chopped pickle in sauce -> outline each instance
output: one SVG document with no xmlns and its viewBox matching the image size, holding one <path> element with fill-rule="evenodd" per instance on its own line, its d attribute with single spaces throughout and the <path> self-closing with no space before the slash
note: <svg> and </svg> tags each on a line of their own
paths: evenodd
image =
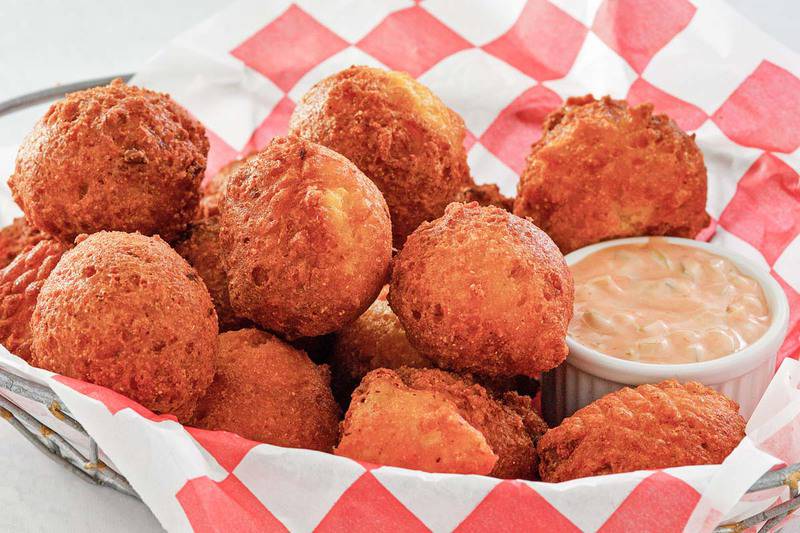
<svg viewBox="0 0 800 533">
<path fill-rule="evenodd" d="M 699 248 L 672 244 L 663 239 L 653 238 L 642 244 L 628 244 L 606 248 L 593 253 L 571 266 L 575 287 L 575 313 L 569 328 L 569 335 L 580 343 L 610 356 L 642 362 L 672 364 L 711 360 L 737 352 L 759 339 L 770 326 L 769 308 L 759 283 L 740 272 L 731 261 Z"/>
</svg>

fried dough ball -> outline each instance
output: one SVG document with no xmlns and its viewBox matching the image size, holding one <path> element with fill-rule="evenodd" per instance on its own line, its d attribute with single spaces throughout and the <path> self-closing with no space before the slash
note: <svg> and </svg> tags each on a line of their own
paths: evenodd
<svg viewBox="0 0 800 533">
<path fill-rule="evenodd" d="M 290 340 L 303 336 L 317 336 L 332 332 L 357 318 L 374 300 L 387 278 L 391 255 L 391 230 L 387 206 L 377 187 L 346 158 L 322 146 L 294 137 L 274 138 L 265 149 L 240 167 L 229 178 L 221 208 L 221 237 L 231 302 L 237 314 Z"/>
<path fill-rule="evenodd" d="M 335 339 L 329 361 L 332 367 L 334 392 L 336 396 L 343 404 L 347 404 L 353 391 L 367 373 L 378 368 L 398 369 L 402 367 L 419 368 L 431 368 L 435 366 L 429 358 L 412 347 L 399 320 L 387 302 L 388 284 L 383 289 L 375 302 L 355 321 L 334 334 Z M 466 378 L 471 379 L 496 395 L 511 391 L 533 396 L 538 392 L 538 382 L 526 376 L 487 376 L 468 374 Z"/>
<path fill-rule="evenodd" d="M 201 188 L 202 195 L 200 200 L 197 219 L 201 220 L 213 217 L 219 215 L 219 204 L 225 184 L 226 184 L 228 175 L 221 171 L 214 175 L 205 186 Z"/>
<path fill-rule="evenodd" d="M 474 184 L 469 186 L 462 188 L 459 195 L 454 201 L 465 203 L 476 202 L 482 206 L 494 206 L 510 212 L 513 210 L 514 199 L 503 195 L 496 184 L 484 184 L 480 185 Z"/>
<path fill-rule="evenodd" d="M 13 262 L 0 271 L 0 343 L 12 353 L 27 361 L 31 358 L 31 342 L 30 321 L 42 286 L 59 261 L 67 247 L 55 240 L 46 240 L 37 244 L 31 249 L 18 255 Z"/>
<path fill-rule="evenodd" d="M 668 380 L 655 385 L 642 385 L 635 388 L 625 388 L 607 395 L 580 410 L 544 435 L 538 443 L 541 479 L 545 481 L 556 482 L 590 476 L 691 465 L 721 463 L 745 436 L 745 421 L 738 413 L 739 405 L 725 396 L 697 382 L 679 383 L 673 380 Z"/>
<path fill-rule="evenodd" d="M 336 338 L 330 362 L 333 369 L 334 386 L 339 396 L 345 395 L 349 396 L 352 391 L 369 371 L 379 368 L 397 369 L 403 366 L 421 368 L 433 366 L 430 360 L 415 349 L 409 343 L 404 330 L 398 319 L 389 306 L 386 297 L 388 290 L 388 285 L 381 292 L 378 298 L 359 318 L 336 333 Z"/>
<path fill-rule="evenodd" d="M 187 238 L 175 246 L 175 250 L 194 268 L 203 280 L 210 294 L 216 310 L 221 331 L 238 329 L 247 325 L 247 320 L 237 317 L 230 303 L 226 273 L 223 267 L 219 239 L 219 220 L 218 215 L 191 223 Z"/>
<path fill-rule="evenodd" d="M 66 252 L 41 289 L 31 323 L 32 337 L 32 364 L 67 376 L 108 387 L 135 400 L 156 413 L 171 413 L 183 421 L 189 418 L 213 377 L 213 362 L 217 348 L 218 324 L 212 301 L 202 280 L 187 262 L 159 238 L 119 232 L 100 232 L 77 239 L 75 248 Z"/>
<path fill-rule="evenodd" d="M 249 439 L 280 446 L 311 449 L 330 452 L 338 439 L 339 408 L 333 398 L 330 387 L 330 373 L 327 366 L 316 366 L 303 351 L 294 348 L 270 334 L 253 329 L 225 332 L 219 336 L 219 352 L 214 380 L 198 407 L 196 424 L 201 428 L 230 431 Z"/>
<path fill-rule="evenodd" d="M 463 120 L 426 87 L 405 73 L 362 66 L 353 66 L 319 82 L 306 93 L 292 115 L 289 128 L 291 133 L 326 146 L 347 157 L 375 183 L 384 195 L 391 214 L 394 245 L 399 249 L 408 235 L 422 222 L 440 217 L 448 203 L 455 200 L 461 188 L 471 183 L 463 144 L 466 132 Z"/>
<path fill-rule="evenodd" d="M 710 222 L 706 213 L 707 179 L 703 157 L 692 136 L 686 134 L 665 115 L 653 115 L 651 103 L 629 108 L 626 102 L 605 97 L 598 101 L 590 96 L 567 99 L 566 106 L 550 114 L 545 122 L 543 136 L 534 144 L 519 182 L 514 211 L 518 216 L 529 217 L 552 238 L 564 253 L 602 240 L 643 235 L 667 235 L 692 238 Z"/>
<path fill-rule="evenodd" d="M 48 238 L 48 237 L 38 230 L 27 223 L 22 216 L 13 220 L 12 224 L 0 229 L 0 269 L 5 267 L 9 264 L 21 253 L 30 249 L 38 243 Z"/>
<path fill-rule="evenodd" d="M 397 370 L 379 369 L 370 372 L 355 391 L 342 427 L 342 438 L 333 453 L 373 463 L 436 472 L 491 475 L 495 477 L 532 479 L 536 470 L 535 442 L 547 428 L 533 411 L 530 403 L 512 393 L 507 393 L 508 401 L 497 399 L 481 386 L 464 377 L 439 370 L 402 368 Z"/>
<path fill-rule="evenodd" d="M 547 235 L 529 221 L 494 207 L 454 203 L 448 207 L 443 217 L 431 223 L 424 223 L 409 238 L 394 263 L 388 300 L 403 326 L 412 345 L 441 367 L 491 376 L 535 375 L 558 365 L 567 356 L 566 331 L 573 312 L 573 281 L 562 255 Z"/>
<path fill-rule="evenodd" d="M 194 217 L 200 196 L 199 188 L 205 168 L 209 146 L 203 127 L 167 95 L 127 85 L 116 79 L 111 84 L 70 94 L 51 106 L 22 144 L 18 153 L 15 172 L 9 181 L 14 198 L 33 225 L 65 242 L 72 242 L 80 233 L 92 233 L 102 230 L 138 231 L 148 235 L 159 234 L 168 241 L 177 237 Z"/>
<path fill-rule="evenodd" d="M 219 215 L 219 204 L 224 193 L 224 189 L 231 174 L 249 159 L 247 158 L 232 161 L 219 170 L 213 177 L 201 186 L 201 190 L 202 196 L 200 201 L 199 218 L 201 219 L 213 217 Z"/>
</svg>

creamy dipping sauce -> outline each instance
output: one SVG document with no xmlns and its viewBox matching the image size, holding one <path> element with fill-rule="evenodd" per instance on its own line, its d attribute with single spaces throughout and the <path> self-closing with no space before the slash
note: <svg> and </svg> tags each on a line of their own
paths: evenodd
<svg viewBox="0 0 800 533">
<path fill-rule="evenodd" d="M 575 288 L 574 317 L 569 327 L 570 336 L 585 346 L 618 358 L 643 362 L 671 364 L 705 361 L 729 355 L 753 343 L 765 333 L 770 324 L 769 309 L 763 292 L 758 282 L 740 272 L 730 260 L 698 248 L 672 244 L 663 239 L 653 238 L 645 243 L 614 246 L 592 253 L 570 267 L 574 278 Z"/>
</svg>

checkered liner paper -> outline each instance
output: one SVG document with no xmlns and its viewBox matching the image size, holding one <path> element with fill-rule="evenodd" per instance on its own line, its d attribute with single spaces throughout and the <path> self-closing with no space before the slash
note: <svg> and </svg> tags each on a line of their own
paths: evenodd
<svg viewBox="0 0 800 533">
<path fill-rule="evenodd" d="M 112 391 L 31 368 L 6 352 L 0 355 L 0 366 L 49 384 L 104 450 L 106 460 L 124 475 L 169 531 L 359 530 L 476 530 L 621 531 L 625 530 L 708 531 L 721 521 L 746 517 L 788 496 L 780 490 L 744 496 L 745 490 L 768 468 L 800 461 L 800 364 L 796 363 L 800 341 L 800 58 L 763 35 L 720 0 L 703 2 L 644 0 L 459 0 L 305 0 L 297 2 L 250 0 L 235 4 L 172 42 L 140 70 L 133 83 L 169 93 L 205 124 L 211 143 L 208 176 L 232 159 L 263 147 L 270 138 L 286 131 L 288 120 L 301 95 L 319 79 L 356 63 L 407 71 L 428 86 L 464 118 L 468 131 L 468 162 L 477 182 L 497 182 L 504 193 L 512 195 L 530 145 L 540 135 L 543 117 L 571 95 L 608 94 L 635 103 L 650 102 L 696 135 L 709 171 L 708 210 L 715 222 L 714 242 L 742 253 L 768 269 L 786 291 L 792 309 L 788 338 L 779 355 L 782 365 L 748 425 L 748 436 L 722 466 L 699 466 L 592 478 L 557 484 L 501 480 L 479 476 L 440 475 L 365 464 L 327 454 L 260 445 L 228 433 L 185 429 L 170 417 L 159 417 Z M 0 191 L 0 223 L 8 223 L 13 213 L 7 188 Z"/>
</svg>

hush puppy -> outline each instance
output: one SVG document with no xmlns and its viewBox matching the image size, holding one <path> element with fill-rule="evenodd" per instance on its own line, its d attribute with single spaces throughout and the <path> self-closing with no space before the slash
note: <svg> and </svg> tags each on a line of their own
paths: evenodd
<svg viewBox="0 0 800 533">
<path fill-rule="evenodd" d="M 0 229 L 0 269 L 5 267 L 9 264 L 21 253 L 30 249 L 38 243 L 48 238 L 43 233 L 28 224 L 23 217 L 17 218 L 9 225 Z"/>
<path fill-rule="evenodd" d="M 55 240 L 46 240 L 37 244 L 31 249 L 18 255 L 13 262 L 0 271 L 0 343 L 12 353 L 28 361 L 31 357 L 31 342 L 30 321 L 42 286 L 59 261 L 67 247 Z"/>
<path fill-rule="evenodd" d="M 534 144 L 519 182 L 513 213 L 530 219 L 551 237 L 565 254 L 583 246 L 608 239 L 644 235 L 667 235 L 692 238 L 710 222 L 706 213 L 707 179 L 703 157 L 692 136 L 688 135 L 665 115 L 653 115 L 653 105 L 646 104 L 630 108 L 626 102 L 605 97 L 599 100 L 589 96 L 568 99 L 565 106 L 549 115 L 545 122 L 542 138 Z"/>
<path fill-rule="evenodd" d="M 397 317 L 389 306 L 386 297 L 388 290 L 388 285 L 381 292 L 377 300 L 356 320 L 337 332 L 330 361 L 333 370 L 334 384 L 338 396 L 349 395 L 367 373 L 378 368 L 397 369 L 404 366 L 420 368 L 433 366 L 430 360 L 411 346 Z"/>
<path fill-rule="evenodd" d="M 430 359 L 411 346 L 401 323 L 387 302 L 388 286 L 385 286 L 376 301 L 355 321 L 335 333 L 333 347 L 329 360 L 332 367 L 334 394 L 344 403 L 349 403 L 350 395 L 367 373 L 378 368 L 398 369 L 402 367 L 419 368 L 431 368 L 435 366 Z M 538 382 L 526 376 L 489 376 L 466 374 L 467 379 L 472 379 L 495 395 L 512 391 L 534 397 L 538 391 Z"/>
<path fill-rule="evenodd" d="M 216 373 L 206 395 L 201 399 L 198 407 L 196 424 L 202 428 L 234 432 L 246 438 L 279 446 L 311 449 L 330 452 L 338 439 L 339 408 L 333 398 L 330 386 L 330 374 L 327 366 L 316 366 L 303 351 L 296 349 L 270 334 L 253 329 L 225 332 L 219 336 L 219 352 L 216 362 Z"/>
<path fill-rule="evenodd" d="M 548 431 L 539 441 L 540 474 L 543 481 L 558 482 L 589 476 L 690 465 L 721 463 L 739 443 L 745 434 L 745 421 L 738 413 L 739 406 L 727 397 L 697 382 L 679 383 L 673 380 L 668 380 L 655 385 L 642 385 L 635 388 L 625 388 L 607 395 L 578 411 L 555 428 Z"/>
<path fill-rule="evenodd" d="M 33 225 L 65 242 L 72 242 L 77 235 L 105 230 L 136 231 L 149 235 L 158 234 L 168 240 L 174 239 L 195 216 L 200 195 L 199 188 L 205 168 L 209 146 L 203 127 L 168 96 L 125 84 L 116 79 L 111 84 L 70 94 L 53 104 L 24 141 L 18 152 L 15 171 L 9 181 L 14 198 Z"/>
<path fill-rule="evenodd" d="M 204 282 L 210 294 L 216 310 L 221 331 L 241 328 L 247 325 L 247 320 L 237 317 L 230 303 L 226 273 L 223 267 L 219 239 L 219 216 L 214 216 L 191 223 L 187 237 L 176 245 L 175 249 L 197 272 Z"/>
<path fill-rule="evenodd" d="M 512 393 L 508 393 L 508 403 L 494 397 L 481 386 L 468 379 L 441 370 L 401 368 L 397 370 L 379 369 L 369 372 L 354 393 L 350 407 L 342 424 L 342 438 L 333 453 L 373 463 L 437 472 L 491 475 L 495 477 L 532 479 L 536 469 L 535 442 L 547 428 L 533 411 L 531 405 Z"/>
<path fill-rule="evenodd" d="M 388 301 L 402 324 L 412 345 L 441 367 L 491 376 L 531 376 L 557 366 L 567 356 L 566 331 L 573 312 L 573 281 L 563 257 L 549 237 L 532 223 L 495 207 L 482 207 L 475 203 L 466 204 L 454 203 L 449 206 L 442 218 L 423 224 L 410 236 L 394 262 Z"/>
<path fill-rule="evenodd" d="M 201 219 L 213 217 L 219 215 L 219 204 L 223 195 L 228 179 L 233 172 L 246 162 L 247 158 L 232 161 L 219 170 L 215 175 L 201 186 L 201 192 L 202 194 L 198 216 Z"/>
<path fill-rule="evenodd" d="M 510 212 L 513 211 L 514 198 L 510 198 L 503 195 L 496 184 L 481 184 L 483 185 L 472 184 L 472 185 L 462 188 L 455 201 L 465 203 L 476 202 L 482 206 L 494 206 Z"/>
<path fill-rule="evenodd" d="M 426 87 L 405 73 L 362 66 L 353 66 L 321 81 L 311 88 L 294 110 L 289 127 L 291 133 L 326 146 L 347 157 L 377 185 L 386 199 L 391 215 L 395 248 L 400 248 L 408 235 L 422 222 L 440 217 L 448 203 L 455 200 L 461 188 L 471 183 L 463 144 L 466 132 L 463 120 Z"/>
<path fill-rule="evenodd" d="M 66 252 L 42 287 L 31 321 L 32 342 L 32 364 L 70 377 L 108 387 L 135 400 L 156 413 L 171 413 L 183 421 L 189 418 L 213 377 L 213 362 L 217 347 L 218 324 L 212 301 L 202 280 L 187 262 L 159 238 L 119 232 L 99 232 L 87 237 L 81 236 L 72 250 Z"/>
<path fill-rule="evenodd" d="M 391 257 L 391 229 L 387 205 L 377 187 L 347 159 L 323 146 L 294 137 L 274 138 L 266 148 L 237 169 L 229 178 L 221 206 L 221 239 L 231 303 L 237 314 L 290 340 L 303 336 L 317 336 L 332 332 L 354 320 L 373 302 L 386 280 Z"/>
</svg>

